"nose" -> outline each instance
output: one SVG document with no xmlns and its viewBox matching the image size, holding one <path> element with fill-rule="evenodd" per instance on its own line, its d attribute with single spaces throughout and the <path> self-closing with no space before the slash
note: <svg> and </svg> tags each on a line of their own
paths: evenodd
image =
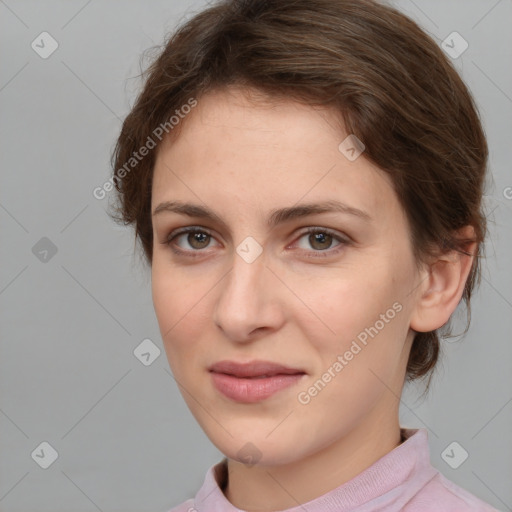
<svg viewBox="0 0 512 512">
<path fill-rule="evenodd" d="M 282 285 L 271 270 L 267 266 L 267 259 L 264 251 L 258 258 L 250 263 L 244 260 L 238 253 L 234 251 L 232 268 L 219 283 L 217 300 L 214 309 L 213 320 L 226 337 L 235 342 L 242 343 L 252 341 L 258 337 L 267 335 L 279 329 L 283 321 L 283 313 L 279 295 Z"/>
</svg>

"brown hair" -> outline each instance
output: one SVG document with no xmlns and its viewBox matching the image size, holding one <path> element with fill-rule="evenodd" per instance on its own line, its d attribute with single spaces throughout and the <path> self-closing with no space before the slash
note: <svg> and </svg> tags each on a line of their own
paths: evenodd
<svg viewBox="0 0 512 512">
<path fill-rule="evenodd" d="M 413 21 L 395 9 L 372 0 L 223 0 L 197 14 L 173 33 L 148 70 L 144 87 L 124 123 L 112 157 L 117 204 L 111 216 L 120 223 L 133 224 L 147 261 L 151 266 L 153 237 L 151 214 L 151 187 L 156 148 L 139 160 L 130 160 L 139 149 L 155 138 L 156 128 L 164 126 L 167 133 L 171 130 L 170 116 L 192 100 L 216 88 L 238 85 L 264 93 L 273 99 L 285 98 L 311 105 L 328 106 L 338 112 L 347 132 L 355 135 L 366 145 L 364 156 L 390 175 L 400 202 L 408 218 L 416 261 L 421 263 L 437 249 L 465 251 L 468 241 L 459 239 L 455 230 L 467 225 L 474 226 L 477 245 L 474 262 L 462 295 L 470 317 L 470 299 L 473 288 L 480 280 L 481 243 L 486 235 L 486 222 L 481 203 L 488 153 L 486 141 L 474 101 L 459 75 L 437 44 Z M 437 363 L 440 347 L 438 331 L 415 334 L 407 367 L 407 378 L 411 380 L 427 375 Z"/>
</svg>

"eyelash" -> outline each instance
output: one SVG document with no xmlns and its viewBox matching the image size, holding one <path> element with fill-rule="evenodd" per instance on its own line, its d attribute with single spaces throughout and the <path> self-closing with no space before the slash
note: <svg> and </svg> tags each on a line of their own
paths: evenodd
<svg viewBox="0 0 512 512">
<path fill-rule="evenodd" d="M 311 252 L 318 254 L 307 256 L 312 258 L 321 257 L 328 257 L 338 254 L 345 246 L 350 245 L 351 241 L 347 238 L 342 237 L 335 232 L 327 228 L 315 227 L 309 227 L 303 232 L 302 232 L 297 240 L 299 240 L 306 235 L 315 234 L 319 233 L 329 235 L 340 244 L 334 249 L 318 250 L 306 251 Z M 196 233 L 205 234 L 211 237 L 213 237 L 212 233 L 207 229 L 196 226 L 190 226 L 173 232 L 163 241 L 161 243 L 169 247 L 175 254 L 193 258 L 201 256 L 201 253 L 206 251 L 201 249 L 197 250 L 183 250 L 176 248 L 173 244 L 174 240 L 181 235 L 191 233 Z"/>
</svg>

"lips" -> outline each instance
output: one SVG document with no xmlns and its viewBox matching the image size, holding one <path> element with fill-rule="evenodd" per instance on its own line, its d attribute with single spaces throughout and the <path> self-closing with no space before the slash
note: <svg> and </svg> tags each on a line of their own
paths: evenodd
<svg viewBox="0 0 512 512">
<path fill-rule="evenodd" d="M 239 363 L 232 361 L 221 361 L 212 365 L 209 369 L 214 387 L 225 397 L 236 402 L 248 404 L 263 401 L 298 384 L 307 375 L 303 370 L 286 366 L 268 361 L 254 361 L 247 363 Z"/>
<path fill-rule="evenodd" d="M 306 374 L 303 370 L 286 366 L 268 361 L 254 361 L 246 363 L 239 363 L 232 361 L 225 360 L 213 364 L 209 369 L 210 372 L 226 374 L 240 378 L 261 378 L 279 375 L 285 375 Z"/>
</svg>

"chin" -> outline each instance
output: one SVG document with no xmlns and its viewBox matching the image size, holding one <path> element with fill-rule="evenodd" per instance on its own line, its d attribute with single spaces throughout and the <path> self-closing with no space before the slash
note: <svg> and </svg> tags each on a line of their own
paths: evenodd
<svg viewBox="0 0 512 512">
<path fill-rule="evenodd" d="M 270 441 L 266 433 L 256 433 L 253 435 L 245 429 L 243 435 L 238 435 L 227 427 L 233 437 L 226 433 L 220 439 L 216 436 L 208 436 L 212 443 L 228 458 L 237 462 L 251 466 L 281 466 L 294 462 L 305 455 L 297 450 L 297 445 L 301 445 L 299 441 L 286 443 L 284 437 L 276 437 L 274 440 Z M 289 437 L 287 441 L 291 441 Z"/>
</svg>

